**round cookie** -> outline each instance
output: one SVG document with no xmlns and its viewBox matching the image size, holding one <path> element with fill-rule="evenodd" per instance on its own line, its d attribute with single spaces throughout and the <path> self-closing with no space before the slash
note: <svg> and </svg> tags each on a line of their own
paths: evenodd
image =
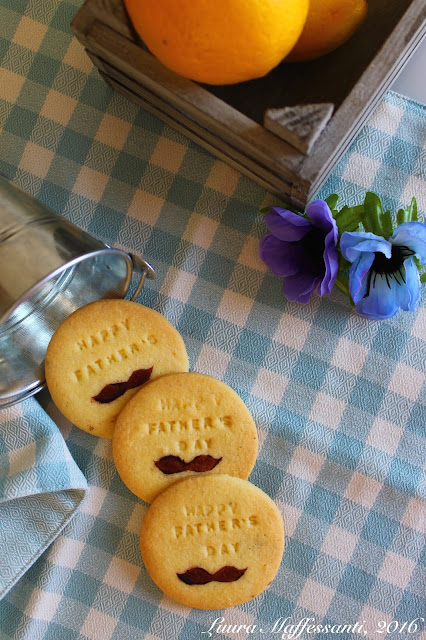
<svg viewBox="0 0 426 640">
<path fill-rule="evenodd" d="M 243 478 L 248 477 L 255 463 L 258 445 L 256 428 L 250 412 L 238 394 L 227 385 L 214 377 L 198 373 L 173 373 L 149 382 L 137 393 L 119 415 L 113 435 L 113 458 L 120 476 L 127 487 L 141 499 L 150 502 L 162 491 L 177 480 L 200 473 L 209 472 L 214 474 L 225 473 Z"/>
<path fill-rule="evenodd" d="M 77 310 L 68 317 L 55 332 L 48 346 L 45 363 L 45 371 L 47 386 L 56 405 L 69 420 L 82 429 L 97 436 L 111 437 L 117 416 L 123 407 L 146 381 L 173 371 L 188 371 L 188 357 L 182 337 L 166 318 L 156 311 L 134 302 L 108 299 L 93 302 Z"/>
<path fill-rule="evenodd" d="M 175 484 L 160 494 L 148 509 L 142 524 L 140 539 L 141 553 L 148 573 L 160 589 L 170 597 L 188 606 L 206 609 L 226 608 L 241 604 L 259 595 L 272 581 L 280 565 L 284 548 L 284 529 L 281 514 L 272 500 L 260 489 L 246 480 L 226 475 L 209 474 L 203 476 L 191 477 Z"/>
</svg>

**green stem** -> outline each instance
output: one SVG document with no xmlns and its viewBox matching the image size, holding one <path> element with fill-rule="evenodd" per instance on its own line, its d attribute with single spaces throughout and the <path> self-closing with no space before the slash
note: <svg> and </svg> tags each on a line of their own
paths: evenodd
<svg viewBox="0 0 426 640">
<path fill-rule="evenodd" d="M 335 285 L 339 291 L 345 295 L 351 300 L 351 298 L 348 284 L 348 280 L 343 275 L 339 273 L 336 279 L 335 284 Z"/>
</svg>

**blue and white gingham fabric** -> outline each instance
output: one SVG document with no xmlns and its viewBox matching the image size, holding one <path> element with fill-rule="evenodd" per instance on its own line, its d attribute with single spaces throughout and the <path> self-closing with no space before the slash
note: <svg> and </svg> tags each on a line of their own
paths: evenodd
<svg viewBox="0 0 426 640">
<path fill-rule="evenodd" d="M 87 482 L 71 456 L 59 429 L 48 417 L 35 400 L 29 399 L 20 405 L 0 411 L 0 600 L 52 542 L 71 519 L 83 498 L 87 487 Z"/>
<path fill-rule="evenodd" d="M 39 401 L 59 426 L 72 456 L 88 481 L 88 493 L 74 517 L 42 555 L 0 601 L 0 640 L 201 640 L 205 638 L 367 640 L 425 638 L 425 553 L 426 297 L 424 292 L 416 313 L 400 313 L 388 321 L 377 322 L 358 317 L 338 291 L 303 306 L 283 300 L 280 280 L 269 273 L 257 256 L 259 238 L 267 231 L 258 209 L 276 201 L 262 189 L 148 113 L 136 107 L 105 85 L 70 32 L 69 24 L 80 3 L 76 0 L 0 0 L 0 172 L 66 217 L 110 244 L 139 253 L 155 266 L 157 278 L 146 283 L 138 300 L 164 314 L 180 331 L 186 343 L 192 370 L 211 374 L 230 384 L 250 407 L 258 429 L 261 450 L 250 480 L 271 496 L 283 514 L 286 530 L 286 549 L 276 579 L 262 595 L 244 605 L 217 612 L 189 609 L 165 597 L 147 575 L 139 553 L 139 530 L 147 506 L 126 489 L 114 468 L 110 442 L 86 434 L 63 420 L 46 396 Z M 426 213 L 425 106 L 388 92 L 318 195 L 338 192 L 346 205 L 361 202 L 366 190 L 376 191 L 393 211 L 416 195 L 422 221 Z M 31 405 L 21 405 L 24 416 Z"/>
</svg>

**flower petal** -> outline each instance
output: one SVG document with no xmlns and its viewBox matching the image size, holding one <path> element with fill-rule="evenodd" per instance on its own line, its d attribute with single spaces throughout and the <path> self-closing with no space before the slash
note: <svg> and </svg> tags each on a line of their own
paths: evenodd
<svg viewBox="0 0 426 640">
<path fill-rule="evenodd" d="M 323 200 L 316 200 L 311 202 L 306 209 L 306 214 L 315 226 L 326 233 L 335 227 L 337 235 L 337 226 L 330 209 L 327 203 Z"/>
<path fill-rule="evenodd" d="M 337 229 L 332 228 L 327 235 L 325 239 L 325 247 L 323 255 L 325 269 L 325 273 L 319 288 L 318 292 L 320 296 L 325 295 L 330 293 L 335 283 L 338 271 L 339 263 L 337 248 L 337 238 L 338 236 Z"/>
<path fill-rule="evenodd" d="M 303 250 L 298 244 L 288 243 L 280 240 L 271 234 L 267 234 L 260 240 L 259 251 L 259 256 L 274 274 L 280 277 L 289 276 L 298 273 L 303 263 Z"/>
<path fill-rule="evenodd" d="M 303 217 L 288 210 L 278 207 L 270 207 L 270 212 L 264 216 L 265 222 L 272 234 L 281 240 L 289 242 L 297 241 L 303 238 L 312 228 L 310 221 Z"/>
<path fill-rule="evenodd" d="M 315 289 L 318 284 L 318 279 L 317 282 L 316 280 L 312 289 L 306 293 L 302 294 L 300 294 L 297 300 L 297 302 L 303 304 L 307 304 L 309 301 Z"/>
<path fill-rule="evenodd" d="M 422 265 L 426 264 L 426 225 L 417 221 L 411 221 L 400 224 L 397 228 L 390 239 L 393 244 L 406 246 L 415 252 Z"/>
<path fill-rule="evenodd" d="M 368 272 L 375 258 L 374 253 L 367 252 L 369 253 L 360 253 L 357 260 L 352 264 L 349 275 L 349 288 L 352 299 L 356 305 L 362 299 L 367 291 L 368 276 Z"/>
<path fill-rule="evenodd" d="M 393 279 L 389 287 L 386 280 L 386 278 L 377 273 L 374 284 L 370 289 L 370 294 L 362 299 L 356 306 L 356 309 L 359 314 L 372 319 L 380 320 L 390 318 L 394 316 L 398 310 L 399 306 L 397 300 L 397 288 L 399 285 Z"/>
<path fill-rule="evenodd" d="M 396 298 L 399 305 L 404 311 L 414 311 L 420 296 L 420 287 L 421 289 L 419 272 L 413 258 L 409 257 L 404 261 L 405 277 L 405 284 L 396 285 Z"/>
<path fill-rule="evenodd" d="M 292 276 L 285 278 L 283 285 L 283 290 L 285 297 L 289 300 L 304 303 L 308 302 L 311 295 L 321 280 L 321 276 L 313 276 L 309 273 L 299 273 Z"/>
<path fill-rule="evenodd" d="M 378 236 L 370 232 L 345 232 L 342 235 L 340 241 L 340 248 L 344 257 L 350 262 L 354 262 L 357 258 L 360 252 L 382 252 L 387 258 L 391 258 L 391 243 L 381 236 Z"/>
</svg>

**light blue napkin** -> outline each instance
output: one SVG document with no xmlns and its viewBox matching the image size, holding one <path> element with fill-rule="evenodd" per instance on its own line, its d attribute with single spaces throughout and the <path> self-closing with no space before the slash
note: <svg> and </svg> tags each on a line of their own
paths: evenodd
<svg viewBox="0 0 426 640">
<path fill-rule="evenodd" d="M 84 497 L 87 487 L 86 479 L 72 458 L 59 429 L 43 410 L 35 399 L 31 399 L 8 409 L 0 410 L 0 599 L 9 590 L 57 536 L 72 517 Z"/>
</svg>

